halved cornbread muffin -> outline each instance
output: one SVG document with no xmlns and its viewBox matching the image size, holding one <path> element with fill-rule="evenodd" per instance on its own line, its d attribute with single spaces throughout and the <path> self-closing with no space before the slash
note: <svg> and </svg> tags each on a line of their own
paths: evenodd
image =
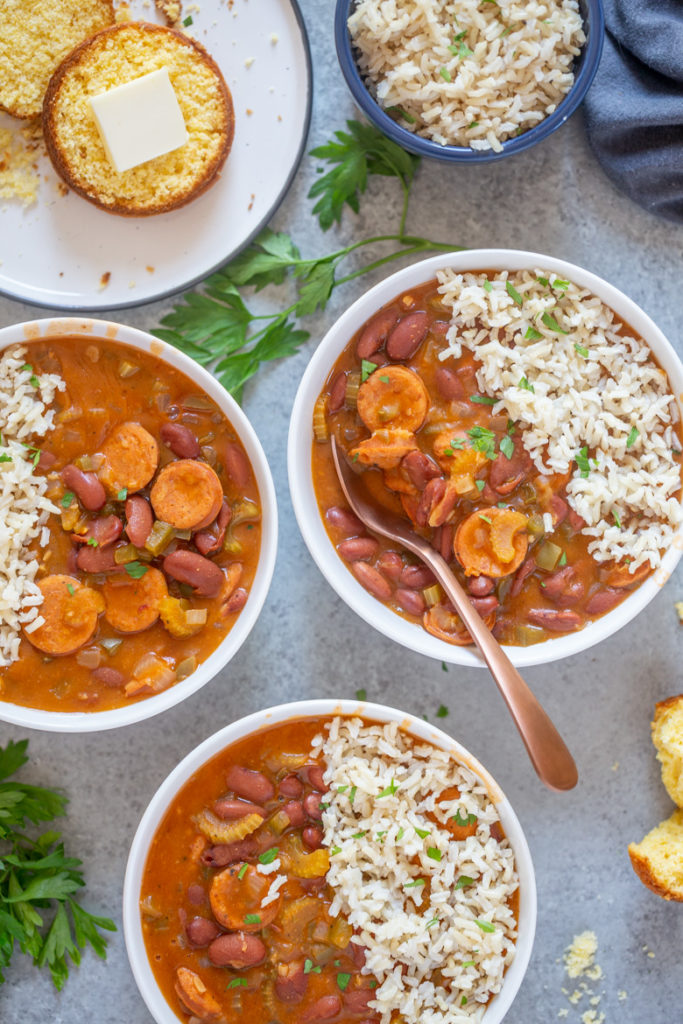
<svg viewBox="0 0 683 1024">
<path fill-rule="evenodd" d="M 683 902 L 683 810 L 677 809 L 670 817 L 648 833 L 639 844 L 631 843 L 628 848 L 629 856 L 633 867 L 640 880 L 649 888 L 664 899 Z"/>
<path fill-rule="evenodd" d="M 194 199 L 215 181 L 229 153 L 234 133 L 234 114 L 231 96 L 218 67 L 206 51 L 193 40 L 170 28 L 140 22 L 121 24 L 97 33 L 70 53 L 51 77 L 43 107 L 43 129 L 49 154 L 58 173 L 73 190 L 108 212 L 132 216 L 155 214 L 169 211 Z M 90 107 L 90 98 L 160 69 L 166 69 L 183 116 L 188 137 L 187 142 L 173 151 L 118 173 L 108 157 Z"/>
<path fill-rule="evenodd" d="M 652 727 L 652 740 L 658 752 L 657 757 L 661 764 L 662 780 L 671 798 L 679 807 L 683 807 L 683 693 L 656 704 Z"/>
<path fill-rule="evenodd" d="M 63 59 L 75 46 L 96 32 L 114 23 L 114 14 L 112 0 L 37 0 L 1 0 L 0 9 L 0 108 L 19 118 L 30 118 L 40 115 L 44 96 L 50 77 Z"/>
</svg>

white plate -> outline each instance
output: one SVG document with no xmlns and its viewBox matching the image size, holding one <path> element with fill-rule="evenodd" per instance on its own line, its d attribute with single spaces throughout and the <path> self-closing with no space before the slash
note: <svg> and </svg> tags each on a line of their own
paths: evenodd
<svg viewBox="0 0 683 1024">
<path fill-rule="evenodd" d="M 188 29 L 216 60 L 232 94 L 235 111 L 235 140 L 220 178 L 201 198 L 174 212 L 150 217 L 128 218 L 106 213 L 75 194 L 60 195 L 57 176 L 46 156 L 40 160 L 41 185 L 37 202 L 26 208 L 17 200 L 0 201 L 0 293 L 35 304 L 68 310 L 112 310 L 155 300 L 196 283 L 230 259 L 251 240 L 269 220 L 286 193 L 303 154 L 310 118 L 312 85 L 309 46 L 302 17 L 295 0 L 203 0 L 199 5 L 185 3 L 194 21 Z M 156 20 L 153 5 L 136 0 L 130 7 L 135 16 L 148 21 Z M 0 127 L 21 126 L 21 122 L 0 113 Z M 101 286 L 105 274 L 109 274 L 108 285 Z"/>
</svg>

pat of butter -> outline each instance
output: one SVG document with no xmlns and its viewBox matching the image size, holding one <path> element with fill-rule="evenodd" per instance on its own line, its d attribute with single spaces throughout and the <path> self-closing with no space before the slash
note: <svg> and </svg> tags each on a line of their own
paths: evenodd
<svg viewBox="0 0 683 1024">
<path fill-rule="evenodd" d="M 109 160 L 117 172 L 122 172 L 170 152 L 185 144 L 188 138 L 183 116 L 166 68 L 162 68 L 90 98 L 90 106 Z"/>
</svg>

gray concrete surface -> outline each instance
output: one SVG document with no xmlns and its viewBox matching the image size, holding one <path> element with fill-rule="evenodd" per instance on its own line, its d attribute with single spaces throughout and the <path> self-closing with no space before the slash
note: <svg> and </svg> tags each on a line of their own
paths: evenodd
<svg viewBox="0 0 683 1024">
<path fill-rule="evenodd" d="M 654 702 L 681 690 L 681 630 L 673 606 L 683 595 L 681 570 L 636 621 L 598 647 L 569 660 L 525 673 L 564 734 L 578 761 L 581 777 L 577 790 L 563 797 L 542 790 L 494 687 L 484 671 L 449 669 L 392 645 L 339 602 L 310 560 L 293 518 L 286 480 L 285 452 L 289 411 L 306 359 L 335 315 L 360 294 L 366 283 L 356 280 L 341 290 L 324 314 L 308 319 L 311 341 L 299 356 L 265 369 L 247 389 L 245 405 L 270 459 L 280 505 L 280 547 L 273 586 L 261 617 L 244 648 L 225 671 L 186 703 L 147 723 L 90 737 L 30 733 L 31 767 L 23 777 L 62 788 L 70 795 L 69 816 L 61 823 L 68 848 L 85 860 L 87 907 L 119 918 L 127 848 L 145 805 L 163 778 L 188 751 L 223 724 L 270 704 L 311 696 L 352 696 L 361 685 L 371 698 L 432 717 L 442 702 L 451 712 L 441 724 L 484 761 L 506 790 L 528 835 L 537 871 L 539 906 L 537 937 L 530 968 L 506 1024 L 546 1024 L 563 1016 L 572 1024 L 591 1008 L 607 1024 L 679 1024 L 683 1019 L 683 907 L 660 900 L 641 885 L 630 868 L 626 847 L 670 812 L 648 735 Z M 472 247 L 494 245 L 530 249 L 570 259 L 604 276 L 639 302 L 680 350 L 682 231 L 645 213 L 614 191 L 588 150 L 580 115 L 544 144 L 508 162 L 470 168 L 423 164 L 415 184 L 408 226 L 413 231 Z M 134 984 L 120 932 L 112 938 L 106 964 L 88 953 L 59 995 L 46 977 L 17 953 L 0 992 L 1 1024 L 151 1024 Z M 359 217 L 345 215 L 342 227 L 323 236 L 312 219 L 306 194 L 315 176 L 316 162 L 307 157 L 272 226 L 291 232 L 303 252 L 320 254 L 358 237 L 395 228 L 400 197 L 391 182 L 373 181 Z M 321 143 L 355 111 L 333 56 L 331 0 L 302 0 L 315 62 L 315 96 L 310 145 Z M 587 993 L 575 1007 L 562 991 L 576 988 L 565 976 L 560 957 L 574 935 L 590 927 L 597 933 L 603 978 L 590 984 L 601 1004 L 591 1007 Z M 154 327 L 170 302 L 119 313 L 117 319 L 145 328 Z M 0 325 L 42 315 L 32 308 L 0 298 Z M 0 744 L 28 733 L 0 722 Z"/>
</svg>

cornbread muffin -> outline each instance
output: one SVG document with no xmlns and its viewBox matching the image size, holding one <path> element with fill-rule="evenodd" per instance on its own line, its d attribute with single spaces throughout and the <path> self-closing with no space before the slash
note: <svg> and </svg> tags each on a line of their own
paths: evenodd
<svg viewBox="0 0 683 1024">
<path fill-rule="evenodd" d="M 656 704 L 654 718 L 652 724 L 652 738 L 657 751 L 657 758 L 661 763 L 662 781 L 671 798 L 679 807 L 683 807 L 683 693 Z"/>
<path fill-rule="evenodd" d="M 113 0 L 0 0 L 0 107 L 18 118 L 30 118 L 40 115 L 48 81 L 56 68 L 73 47 L 94 33 L 114 23 Z"/>
<path fill-rule="evenodd" d="M 628 850 L 632 865 L 640 880 L 649 888 L 664 899 L 683 902 L 683 810 L 677 809 L 671 817 L 649 832 L 639 844 L 631 843 Z"/>
<path fill-rule="evenodd" d="M 234 133 L 234 113 L 230 93 L 215 62 L 198 43 L 172 29 L 140 22 L 119 24 L 98 33 L 71 52 L 51 77 L 43 107 L 43 128 L 48 151 L 55 168 L 70 188 L 108 212 L 132 216 L 160 214 L 185 204 L 207 189 L 217 178 L 230 150 Z M 166 67 L 185 121 L 189 141 L 176 150 L 119 173 L 114 169 L 107 156 L 90 107 L 89 98 Z"/>
</svg>

